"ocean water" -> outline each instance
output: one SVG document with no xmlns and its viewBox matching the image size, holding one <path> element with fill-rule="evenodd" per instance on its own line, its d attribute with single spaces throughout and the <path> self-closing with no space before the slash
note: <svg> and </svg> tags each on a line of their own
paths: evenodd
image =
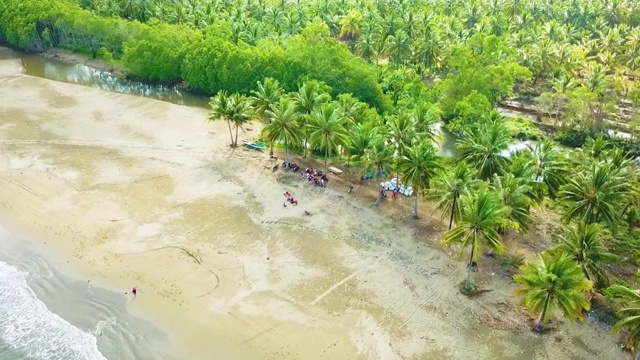
<svg viewBox="0 0 640 360">
<path fill-rule="evenodd" d="M 16 237 L 0 229 L 0 360 L 98 360 L 177 359 L 172 350 L 168 336 L 152 324 L 129 314 L 126 309 L 127 303 L 133 300 L 124 295 L 93 286 L 89 281 L 75 278 L 64 267 L 64 262 L 55 260 L 35 244 Z"/>
</svg>

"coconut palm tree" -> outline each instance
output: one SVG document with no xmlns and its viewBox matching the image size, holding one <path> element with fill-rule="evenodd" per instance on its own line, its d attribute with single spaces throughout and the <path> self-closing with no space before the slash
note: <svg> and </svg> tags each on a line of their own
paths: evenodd
<svg viewBox="0 0 640 360">
<path fill-rule="evenodd" d="M 585 298 L 584 293 L 592 288 L 592 283 L 585 276 L 579 264 L 574 261 L 570 256 L 562 253 L 553 254 L 548 252 L 543 252 L 539 257 L 539 264 L 537 265 L 528 262 L 520 268 L 521 273 L 513 277 L 515 282 L 521 285 L 514 292 L 521 297 L 520 304 L 526 307 L 537 318 L 533 330 L 541 333 L 554 307 L 558 307 L 567 318 L 582 320 L 583 316 L 582 311 L 590 309 L 590 302 Z"/>
<path fill-rule="evenodd" d="M 532 201 L 528 194 L 531 194 L 531 186 L 521 183 L 513 174 L 507 173 L 501 177 L 494 174 L 491 184 L 491 188 L 495 191 L 503 205 L 509 209 L 508 214 L 508 218 L 516 224 L 519 231 L 526 232 L 530 221 L 530 209 Z"/>
<path fill-rule="evenodd" d="M 561 243 L 555 249 L 568 255 L 580 265 L 586 277 L 597 285 L 608 286 L 608 281 L 607 275 L 601 265 L 615 262 L 617 258 L 614 254 L 610 253 L 606 247 L 601 244 L 600 235 L 603 230 L 598 224 L 589 224 L 579 223 L 578 225 L 574 225 L 566 228 L 564 233 L 560 239 Z"/>
<path fill-rule="evenodd" d="M 285 92 L 278 81 L 272 78 L 265 78 L 263 82 L 259 81 L 257 85 L 257 90 L 252 91 L 252 99 L 256 112 L 260 117 L 261 121 L 267 124 L 270 119 L 267 113 L 271 106 L 278 102 Z"/>
<path fill-rule="evenodd" d="M 385 173 L 385 169 L 391 165 L 393 161 L 393 157 L 394 149 L 384 141 L 386 139 L 378 134 L 374 136 L 364 154 L 363 160 L 364 170 L 369 171 L 374 170 L 376 180 L 379 180 L 381 176 Z M 378 206 L 381 200 L 381 196 L 379 192 L 374 206 Z"/>
<path fill-rule="evenodd" d="M 263 128 L 262 133 L 268 141 L 272 144 L 277 141 L 283 141 L 285 146 L 285 155 L 288 160 L 288 145 L 291 143 L 298 143 L 300 136 L 300 125 L 298 121 L 300 117 L 296 104 L 289 97 L 283 97 L 279 101 L 272 105 L 270 109 L 265 112 L 270 119 L 269 123 Z"/>
<path fill-rule="evenodd" d="M 423 141 L 412 146 L 406 150 L 404 155 L 400 157 L 398 164 L 399 171 L 401 172 L 402 181 L 406 184 L 411 184 L 414 191 L 414 207 L 412 215 L 414 219 L 418 219 L 418 198 L 422 195 L 424 190 L 429 189 L 430 180 L 441 167 L 439 163 L 439 158 L 436 150 L 430 141 Z"/>
<path fill-rule="evenodd" d="M 508 157 L 503 153 L 508 150 L 511 138 L 502 121 L 482 124 L 476 129 L 472 131 L 469 135 L 462 139 L 458 145 L 459 155 L 460 159 L 467 162 L 478 170 L 478 176 L 484 180 L 488 179 L 495 174 L 499 175 L 503 173 L 504 168 L 508 162 Z"/>
<path fill-rule="evenodd" d="M 235 132 L 235 138 L 233 144 L 234 147 L 238 145 L 238 130 L 243 128 L 243 125 L 249 123 L 253 119 L 254 115 L 254 110 L 248 97 L 235 93 L 230 96 L 229 100 L 231 105 L 229 109 L 228 118 L 230 122 L 234 124 Z"/>
<path fill-rule="evenodd" d="M 209 121 L 223 120 L 227 121 L 231 141 L 230 146 L 233 147 L 234 145 L 234 140 L 231 125 L 231 120 L 230 116 L 231 112 L 232 104 L 230 97 L 226 91 L 220 90 L 215 96 L 211 98 L 209 104 L 211 108 L 211 112 L 208 116 Z"/>
<path fill-rule="evenodd" d="M 635 352 L 640 344 L 640 293 L 638 290 L 634 290 L 622 285 L 613 285 L 608 288 L 612 293 L 619 294 L 621 298 L 627 301 L 626 306 L 618 312 L 618 316 L 622 319 L 613 325 L 612 332 L 617 333 L 624 329 L 628 332 L 624 341 L 624 346 L 631 351 Z"/>
<path fill-rule="evenodd" d="M 535 175 L 535 181 L 545 183 L 548 197 L 555 198 L 560 187 L 565 183 L 568 171 L 566 157 L 559 152 L 556 144 L 546 139 L 534 146 L 528 145 L 534 161 Z"/>
<path fill-rule="evenodd" d="M 309 135 L 305 125 L 310 121 L 310 115 L 316 107 L 331 100 L 331 96 L 329 94 L 330 89 L 326 84 L 316 81 L 305 81 L 297 92 L 293 93 L 293 99 L 303 114 L 302 118 L 300 119 L 303 126 L 304 143 L 303 146 L 303 158 L 306 158 L 308 139 L 309 139 Z"/>
<path fill-rule="evenodd" d="M 455 227 L 445 233 L 442 241 L 446 246 L 455 243 L 459 244 L 464 248 L 471 247 L 465 284 L 465 288 L 468 292 L 473 288 L 470 277 L 472 268 L 480 250 L 480 246 L 484 243 L 489 249 L 494 251 L 498 254 L 504 252 L 504 246 L 500 241 L 500 236 L 497 231 L 500 227 L 505 226 L 508 213 L 508 209 L 503 206 L 495 193 L 482 188 L 470 197 L 466 196 L 461 198 L 462 206 L 462 214 Z"/>
<path fill-rule="evenodd" d="M 477 184 L 476 178 L 476 170 L 470 167 L 465 163 L 458 163 L 452 168 L 447 168 L 441 169 L 433 179 L 431 186 L 426 197 L 437 201 L 437 207 L 442 213 L 443 217 L 449 213 L 449 230 L 451 229 L 454 219 L 459 219 L 462 213 L 461 207 L 458 203 L 461 196 L 468 196 L 471 190 L 475 188 Z"/>
<path fill-rule="evenodd" d="M 568 205 L 565 217 L 566 223 L 578 217 L 586 224 L 604 221 L 613 232 L 616 228 L 619 220 L 618 208 L 630 192 L 630 184 L 620 170 L 612 164 L 593 162 L 591 166 L 583 171 L 575 171 L 569 178 L 567 183 L 560 192 L 560 198 Z"/>
<path fill-rule="evenodd" d="M 325 158 L 324 163 L 325 173 L 327 170 L 327 163 L 331 149 L 336 149 L 340 146 L 348 145 L 349 139 L 348 133 L 344 126 L 344 118 L 342 114 L 338 109 L 336 103 L 325 103 L 318 107 L 311 113 L 310 120 L 307 125 L 307 129 L 309 133 L 309 138 L 314 146 L 325 149 Z"/>
</svg>

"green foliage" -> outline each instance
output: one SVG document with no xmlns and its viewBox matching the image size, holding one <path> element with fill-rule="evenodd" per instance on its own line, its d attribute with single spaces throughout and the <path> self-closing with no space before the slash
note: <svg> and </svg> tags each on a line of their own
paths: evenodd
<svg viewBox="0 0 640 360">
<path fill-rule="evenodd" d="M 574 219 L 579 219 L 588 224 L 600 222 L 606 223 L 609 229 L 615 232 L 620 220 L 618 208 L 630 193 L 630 185 L 622 169 L 617 167 L 613 164 L 595 162 L 582 171 L 575 170 L 568 179 L 567 183 L 560 192 L 560 197 L 567 205 L 565 220 L 570 221 Z"/>
<path fill-rule="evenodd" d="M 467 267 L 467 285 L 471 287 L 470 274 L 473 263 L 477 258 L 480 251 L 480 246 L 484 245 L 498 254 L 503 253 L 505 249 L 498 231 L 499 228 L 504 227 L 509 223 L 507 219 L 509 210 L 501 204 L 497 194 L 486 189 L 480 188 L 473 196 L 460 198 L 461 204 L 462 214 L 455 227 L 445 233 L 442 240 L 444 245 L 459 244 L 463 249 L 470 246 L 470 255 Z"/>
<path fill-rule="evenodd" d="M 200 33 L 187 28 L 162 24 L 158 24 L 154 26 L 141 26 L 144 30 L 136 38 L 132 38 L 123 44 L 124 54 L 121 60 L 122 65 L 126 68 L 129 74 L 147 80 L 168 83 L 177 82 L 180 78 L 182 62 L 187 50 L 187 45 L 197 40 L 201 37 Z"/>
<path fill-rule="evenodd" d="M 521 273 L 513 277 L 514 281 L 520 285 L 515 291 L 516 295 L 520 296 L 520 304 L 528 308 L 532 315 L 537 317 L 534 331 L 543 332 L 544 324 L 549 318 L 554 307 L 557 307 L 568 319 L 583 320 L 583 310 L 590 310 L 590 304 L 583 293 L 592 289 L 592 284 L 585 276 L 578 264 L 566 254 L 553 254 L 545 252 L 539 255 L 539 265 L 527 263 L 520 268 Z"/>
<path fill-rule="evenodd" d="M 577 127 L 567 127 L 559 130 L 554 133 L 553 138 L 561 144 L 569 147 L 578 148 L 585 144 L 586 142 L 592 135 L 590 131 Z"/>
<path fill-rule="evenodd" d="M 543 132 L 530 121 L 525 119 L 519 118 L 510 118 L 505 120 L 505 126 L 509 134 L 514 138 L 521 140 L 542 140 L 545 136 Z"/>
<path fill-rule="evenodd" d="M 502 174 L 508 161 L 504 153 L 508 149 L 511 139 L 503 123 L 499 121 L 491 123 L 484 123 L 480 124 L 470 133 L 466 135 L 458 145 L 459 157 L 461 160 L 465 161 L 478 170 L 478 176 L 482 179 L 488 179 L 495 174 Z"/>
<path fill-rule="evenodd" d="M 442 213 L 442 217 L 449 216 L 449 229 L 451 229 L 453 221 L 458 221 L 462 215 L 462 207 L 458 202 L 461 196 L 468 197 L 475 188 L 478 183 L 475 179 L 477 171 L 463 162 L 459 162 L 453 166 L 445 167 L 439 170 L 433 180 L 431 188 L 427 193 L 427 198 L 437 202 L 437 207 Z"/>
<path fill-rule="evenodd" d="M 279 81 L 285 90 L 294 91 L 302 79 L 317 79 L 331 86 L 334 95 L 349 93 L 381 111 L 390 111 L 390 103 L 379 85 L 373 68 L 349 52 L 347 47 L 318 30 L 317 24 L 310 24 L 309 29 L 282 41 L 263 39 L 251 46 L 235 37 L 232 23 L 230 37 L 222 23 L 206 29 L 206 35 L 179 22 L 169 25 L 150 20 L 146 10 L 128 10 L 118 14 L 128 19 L 144 19 L 147 23 L 100 16 L 79 8 L 74 1 L 31 0 L 27 1 L 7 0 L 0 9 L 0 28 L 4 37 L 14 46 L 31 51 L 42 51 L 51 46 L 98 56 L 98 52 L 112 54 L 113 58 L 119 59 L 127 73 L 145 80 L 164 82 L 176 82 L 182 80 L 192 89 L 208 94 L 214 94 L 221 90 L 246 94 L 256 89 L 258 81 L 270 76 Z"/>
<path fill-rule="evenodd" d="M 626 306 L 617 315 L 622 319 L 613 326 L 612 331 L 616 333 L 620 332 L 624 328 L 628 333 L 625 338 L 624 343 L 625 347 L 634 352 L 640 344 L 640 294 L 637 290 L 633 290 L 628 287 L 620 285 L 614 285 L 609 288 L 609 291 L 618 295 L 627 302 Z"/>
<path fill-rule="evenodd" d="M 609 252 L 602 244 L 600 240 L 600 234 L 603 230 L 599 225 L 579 223 L 577 226 L 570 226 L 565 229 L 565 233 L 560 238 L 561 243 L 555 249 L 568 255 L 580 265 L 587 279 L 591 280 L 599 287 L 608 286 L 608 278 L 604 270 L 603 265 L 612 263 L 618 258 Z"/>
</svg>

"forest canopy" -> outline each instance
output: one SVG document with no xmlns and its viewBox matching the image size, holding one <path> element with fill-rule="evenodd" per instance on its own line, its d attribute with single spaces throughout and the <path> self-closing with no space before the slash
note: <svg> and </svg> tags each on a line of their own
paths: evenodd
<svg viewBox="0 0 640 360">
<path fill-rule="evenodd" d="M 43 51 L 53 47 L 66 49 L 109 60 L 117 59 L 129 75 L 145 80 L 171 83 L 181 81 L 194 90 L 214 95 L 218 90 L 247 93 L 256 88 L 257 82 L 267 77 L 276 78 L 286 89 L 295 90 L 304 79 L 313 79 L 325 82 L 333 89 L 333 94 L 350 93 L 382 112 L 390 109 L 390 103 L 378 83 L 374 67 L 349 52 L 348 48 L 330 36 L 328 28 L 312 24 L 305 31 L 285 39 L 264 39 L 253 45 L 233 37 L 232 24 L 222 19 L 214 24 L 198 30 L 184 23 L 168 24 L 155 18 L 130 20 L 102 16 L 81 8 L 79 3 L 71 0 L 9 0 L 0 5 L 0 30 L 3 38 L 13 46 L 29 51 Z"/>
</svg>

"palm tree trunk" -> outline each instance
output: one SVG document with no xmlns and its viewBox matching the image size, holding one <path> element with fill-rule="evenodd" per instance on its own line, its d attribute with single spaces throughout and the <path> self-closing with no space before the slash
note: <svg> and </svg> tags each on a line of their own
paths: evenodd
<svg viewBox="0 0 640 360">
<path fill-rule="evenodd" d="M 470 278 L 472 269 L 473 261 L 475 246 L 475 240 L 474 242 L 471 249 L 468 266 L 467 269 L 466 288 L 469 289 L 470 289 L 471 285 L 471 281 Z"/>
<path fill-rule="evenodd" d="M 285 145 L 285 160 L 289 161 L 287 160 L 289 159 L 288 152 L 288 145 L 286 135 L 284 139 Z"/>
<path fill-rule="evenodd" d="M 453 200 L 452 208 L 450 217 L 449 226 L 449 231 L 452 227 L 452 226 L 455 210 L 457 203 L 457 196 L 455 196 Z"/>
<path fill-rule="evenodd" d="M 414 202 L 414 207 L 412 215 L 413 219 L 418 219 L 418 192 L 416 191 Z"/>
<path fill-rule="evenodd" d="M 273 157 L 274 153 L 274 143 L 275 142 L 271 141 L 270 146 L 270 157 Z"/>
<path fill-rule="evenodd" d="M 307 149 L 308 141 L 307 134 L 305 134 L 305 136 L 303 148 L 303 159 L 306 159 L 307 153 Z"/>
<path fill-rule="evenodd" d="M 325 159 L 324 163 L 325 173 L 327 172 L 327 162 L 329 154 L 329 146 L 327 146 L 325 150 Z"/>
<path fill-rule="evenodd" d="M 233 144 L 233 146 L 237 146 L 238 132 L 239 125 L 238 127 L 236 124 L 235 129 L 235 140 Z"/>
<path fill-rule="evenodd" d="M 548 293 L 544 303 L 543 308 L 540 314 L 536 320 L 536 322 L 533 328 L 533 330 L 539 333 L 541 333 L 544 329 L 544 319 L 545 319 L 549 304 L 550 300 L 551 293 Z"/>
<path fill-rule="evenodd" d="M 231 143 L 230 146 L 233 146 L 234 142 L 233 139 L 233 135 L 231 127 L 231 123 L 230 120 L 227 120 L 229 132 L 230 134 Z"/>
</svg>

